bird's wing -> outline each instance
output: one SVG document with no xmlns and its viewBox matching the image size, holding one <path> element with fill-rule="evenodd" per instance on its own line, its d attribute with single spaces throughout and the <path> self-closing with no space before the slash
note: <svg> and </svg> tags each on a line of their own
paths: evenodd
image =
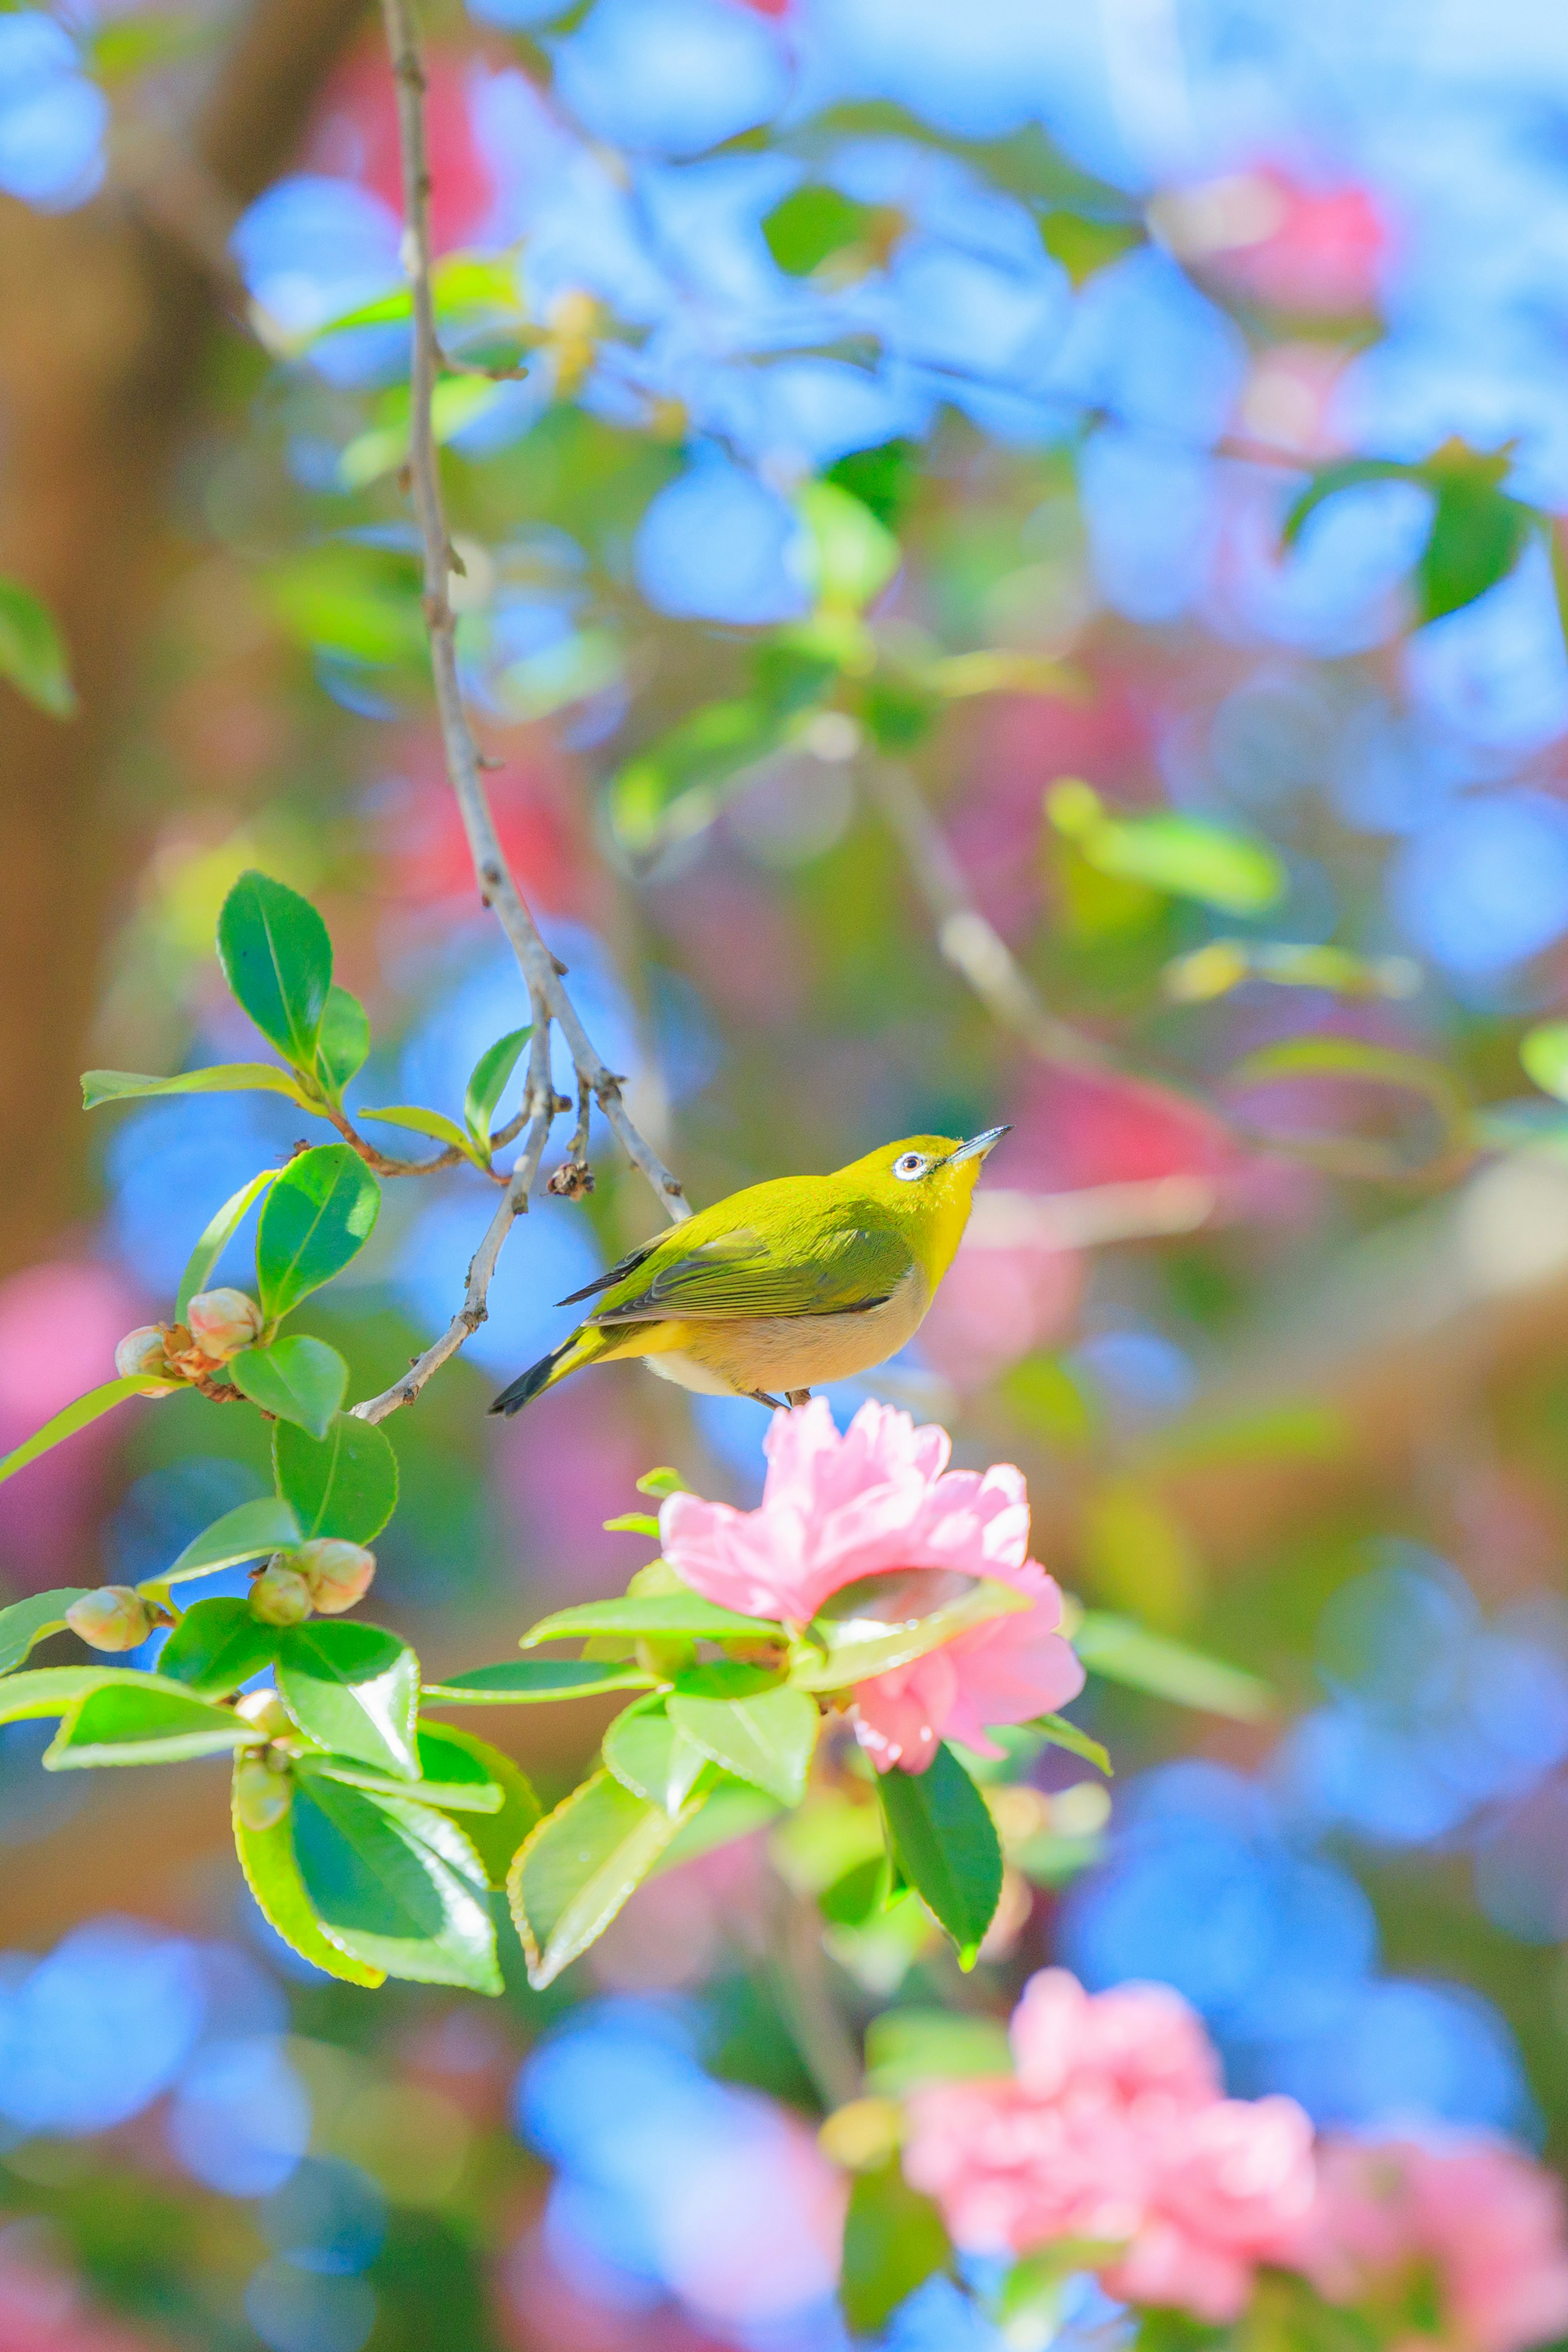
<svg viewBox="0 0 1568 2352">
<path fill-rule="evenodd" d="M 662 1236 L 656 1236 L 654 1240 L 636 1247 L 619 1261 L 577 1290 L 555 1303 L 558 1307 L 576 1303 L 598 1292 L 608 1290 L 626 1278 L 651 1257 L 659 1245 Z"/>
<path fill-rule="evenodd" d="M 658 1319 L 817 1316 L 865 1310 L 884 1302 L 911 1271 L 914 1261 L 908 1245 L 895 1231 L 879 1227 L 840 1228 L 786 1242 L 783 1248 L 744 1225 L 681 1253 L 678 1247 L 630 1295 L 614 1301 L 590 1319 L 600 1326 Z"/>
</svg>

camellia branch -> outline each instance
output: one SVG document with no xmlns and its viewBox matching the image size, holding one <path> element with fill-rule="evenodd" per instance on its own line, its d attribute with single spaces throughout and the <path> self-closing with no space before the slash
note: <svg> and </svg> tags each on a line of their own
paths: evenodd
<svg viewBox="0 0 1568 2352">
<path fill-rule="evenodd" d="M 404 262 L 413 302 L 409 476 L 424 558 L 424 601 L 437 704 L 448 777 L 457 799 L 482 900 L 497 915 L 516 956 L 529 995 L 533 1027 L 521 1115 L 529 1132 L 501 1201 L 470 1265 L 464 1303 L 446 1331 L 389 1391 L 353 1408 L 360 1417 L 376 1422 L 415 1397 L 430 1375 L 462 1346 L 485 1316 L 488 1286 L 510 1224 L 526 1210 L 558 1106 L 551 1073 L 551 1024 L 559 1027 L 571 1054 L 583 1101 L 596 1101 L 626 1151 L 672 1222 L 690 1215 L 680 1184 L 630 1119 L 622 1098 L 622 1080 L 597 1054 L 563 984 L 565 971 L 542 940 L 506 861 L 484 786 L 479 754 L 463 707 L 456 654 L 456 624 L 447 583 L 463 567 L 450 545 L 430 405 L 441 361 L 434 307 L 429 217 L 430 177 L 425 114 L 426 82 L 409 0 L 383 0 L 383 13 L 396 88 L 405 215 Z"/>
</svg>

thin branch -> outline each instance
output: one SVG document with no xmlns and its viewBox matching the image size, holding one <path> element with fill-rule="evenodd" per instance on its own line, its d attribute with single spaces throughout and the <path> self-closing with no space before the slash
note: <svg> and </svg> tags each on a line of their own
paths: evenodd
<svg viewBox="0 0 1568 2352">
<path fill-rule="evenodd" d="M 347 1143 L 377 1175 L 386 1179 L 433 1174 L 467 1161 L 467 1156 L 455 1146 L 448 1146 L 432 1159 L 415 1163 L 386 1155 L 360 1133 L 343 1111 L 330 1103 L 321 1104 L 321 1111 Z M 505 1183 L 506 1178 L 495 1174 L 494 1181 Z"/>
<path fill-rule="evenodd" d="M 409 471 L 424 558 L 424 603 L 436 698 L 448 776 L 456 796 L 483 903 L 496 914 L 513 950 L 529 994 L 533 1029 L 521 1117 L 530 1122 L 528 1142 L 508 1181 L 506 1193 L 471 1263 L 463 1305 L 446 1331 L 390 1391 L 354 1408 L 360 1418 L 378 1421 L 416 1396 L 435 1370 L 460 1348 L 485 1317 L 488 1288 L 502 1245 L 516 1216 L 525 1213 L 557 1108 L 550 1065 L 551 1024 L 560 1027 L 573 1058 L 583 1101 L 596 1100 L 620 1142 L 672 1222 L 690 1214 L 680 1185 L 630 1120 L 621 1097 L 621 1077 L 610 1071 L 594 1046 L 562 982 L 565 971 L 544 943 L 507 864 L 485 790 L 479 753 L 464 712 L 456 656 L 456 624 L 447 584 L 458 565 L 447 528 L 430 405 L 442 359 L 434 307 L 429 217 L 430 178 L 424 106 L 426 84 L 409 0 L 382 0 L 397 96 L 405 218 L 404 258 L 414 310 Z"/>
<path fill-rule="evenodd" d="M 1073 1069 L 1106 1072 L 1116 1067 L 1114 1057 L 1099 1044 L 1053 1013 L 997 931 L 974 903 L 953 853 L 906 767 L 875 758 L 865 764 L 868 780 L 887 823 L 904 851 L 911 875 L 935 921 L 938 949 L 946 961 L 963 977 L 1001 1025 L 1014 1033 L 1041 1059 Z"/>
</svg>

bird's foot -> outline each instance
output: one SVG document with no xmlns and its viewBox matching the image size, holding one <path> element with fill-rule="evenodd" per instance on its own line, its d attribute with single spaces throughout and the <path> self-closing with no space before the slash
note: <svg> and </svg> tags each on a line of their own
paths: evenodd
<svg viewBox="0 0 1568 2352">
<path fill-rule="evenodd" d="M 784 1410 L 784 1401 L 760 1389 L 751 1392 L 753 1399 L 771 1410 Z"/>
<path fill-rule="evenodd" d="M 792 1410 L 803 1406 L 810 1402 L 812 1393 L 809 1388 L 787 1389 L 785 1395 L 787 1404 Z"/>
</svg>

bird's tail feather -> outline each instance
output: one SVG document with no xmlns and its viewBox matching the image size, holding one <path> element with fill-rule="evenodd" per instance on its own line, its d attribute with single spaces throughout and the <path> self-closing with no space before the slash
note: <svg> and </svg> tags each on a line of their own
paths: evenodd
<svg viewBox="0 0 1568 2352">
<path fill-rule="evenodd" d="M 517 1378 L 492 1402 L 489 1413 L 510 1417 L 581 1364 L 592 1360 L 604 1350 L 605 1338 L 596 1330 L 587 1327 L 571 1334 L 568 1339 Z"/>
</svg>

